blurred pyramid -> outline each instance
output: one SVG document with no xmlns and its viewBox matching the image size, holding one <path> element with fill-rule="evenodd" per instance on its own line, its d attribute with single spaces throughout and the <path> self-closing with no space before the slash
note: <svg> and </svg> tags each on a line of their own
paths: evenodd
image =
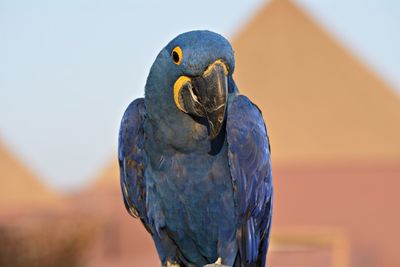
<svg viewBox="0 0 400 267">
<path fill-rule="evenodd" d="M 4 145 L 0 143 L 0 206 L 1 208 L 18 205 L 28 205 L 47 204 L 54 203 L 58 198 L 56 193 L 52 191 L 44 185 L 24 166 L 8 151 Z"/>
<path fill-rule="evenodd" d="M 233 42 L 237 63 L 235 73 L 237 84 L 242 93 L 247 95 L 260 107 L 267 122 L 271 143 L 274 169 L 275 201 L 273 240 L 279 240 L 279 233 L 288 236 L 289 231 L 300 232 L 304 229 L 303 236 L 312 236 L 317 232 L 333 233 L 330 239 L 333 245 L 340 243 L 339 248 L 332 248 L 332 265 L 323 266 L 399 266 L 400 262 L 395 249 L 399 233 L 400 215 L 397 211 L 399 199 L 397 191 L 400 185 L 400 99 L 391 89 L 336 42 L 291 1 L 279 0 L 268 3 L 239 33 Z M 270 256 L 271 266 L 299 266 L 287 264 L 294 252 L 302 252 L 290 246 Z M 316 241 L 323 248 L 326 244 L 324 239 Z M 303 244 L 312 242 L 305 237 Z M 308 263 L 303 266 L 322 266 Z"/>
<path fill-rule="evenodd" d="M 237 63 L 235 73 L 237 84 L 242 93 L 250 97 L 262 110 L 267 121 L 272 145 L 274 163 L 310 160 L 325 160 L 400 159 L 400 100 L 390 88 L 351 55 L 290 1 L 278 0 L 270 3 L 258 13 L 236 37 L 233 43 Z"/>
</svg>

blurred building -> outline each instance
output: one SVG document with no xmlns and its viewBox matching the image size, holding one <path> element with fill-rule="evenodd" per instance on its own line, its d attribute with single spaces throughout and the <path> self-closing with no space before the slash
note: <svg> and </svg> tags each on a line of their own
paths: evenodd
<svg viewBox="0 0 400 267">
<path fill-rule="evenodd" d="M 289 1 L 273 1 L 260 11 L 236 37 L 233 43 L 237 58 L 236 79 L 241 92 L 249 96 L 260 107 L 267 122 L 271 141 L 276 193 L 273 227 L 273 236 L 279 244 L 279 249 L 271 254 L 271 266 L 334 266 L 330 265 L 291 262 L 289 255 L 300 259 L 300 250 L 309 259 L 313 258 L 310 253 L 318 248 L 328 248 L 331 252 L 329 261 L 336 266 L 370 267 L 375 266 L 400 266 L 396 243 L 399 236 L 400 215 L 397 211 L 400 198 L 396 191 L 400 184 L 400 99 L 389 87 L 334 40 L 299 8 Z M 320 260 L 321 256 L 316 256 L 315 261 Z"/>
</svg>

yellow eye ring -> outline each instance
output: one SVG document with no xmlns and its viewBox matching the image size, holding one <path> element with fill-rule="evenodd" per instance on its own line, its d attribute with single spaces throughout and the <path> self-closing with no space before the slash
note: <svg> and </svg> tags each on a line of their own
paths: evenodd
<svg viewBox="0 0 400 267">
<path fill-rule="evenodd" d="M 172 50 L 171 57 L 173 61 L 176 65 L 180 65 L 182 58 L 182 51 L 180 47 L 178 46 L 177 46 Z"/>
</svg>

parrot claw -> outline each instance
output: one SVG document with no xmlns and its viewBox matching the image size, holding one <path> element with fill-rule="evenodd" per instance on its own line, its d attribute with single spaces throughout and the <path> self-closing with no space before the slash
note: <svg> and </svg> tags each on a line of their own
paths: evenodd
<svg viewBox="0 0 400 267">
<path fill-rule="evenodd" d="M 180 267 L 180 265 L 178 263 L 172 262 L 167 261 L 167 265 L 165 266 L 162 267 Z"/>
<path fill-rule="evenodd" d="M 212 264 L 208 264 L 203 267 L 228 267 L 230 266 L 222 265 L 222 259 L 220 258 L 218 258 L 216 262 Z"/>
</svg>

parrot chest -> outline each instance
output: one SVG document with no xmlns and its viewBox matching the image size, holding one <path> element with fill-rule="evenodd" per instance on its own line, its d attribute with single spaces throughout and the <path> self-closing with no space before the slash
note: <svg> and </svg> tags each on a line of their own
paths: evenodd
<svg viewBox="0 0 400 267">
<path fill-rule="evenodd" d="M 218 251 L 217 244 L 230 242 L 235 239 L 236 223 L 233 194 L 233 188 L 229 168 L 227 154 L 227 148 L 225 145 L 218 155 L 200 154 L 195 153 L 189 154 L 177 154 L 170 156 L 163 156 L 162 153 L 156 154 L 150 159 L 153 163 L 151 167 L 146 169 L 146 178 L 149 182 L 148 190 L 149 204 L 153 210 L 155 224 L 160 223 L 160 227 L 166 227 L 176 243 L 186 257 L 195 261 L 200 255 L 209 259 L 216 259 Z"/>
</svg>

